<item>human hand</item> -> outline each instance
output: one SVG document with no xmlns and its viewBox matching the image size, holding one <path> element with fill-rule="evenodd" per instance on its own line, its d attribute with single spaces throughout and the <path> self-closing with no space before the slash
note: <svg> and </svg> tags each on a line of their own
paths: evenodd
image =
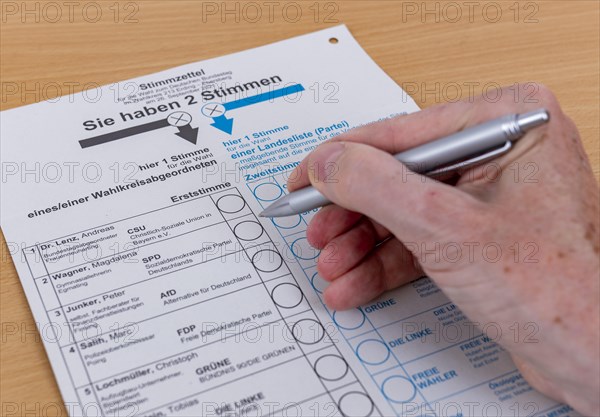
<svg viewBox="0 0 600 417">
<path fill-rule="evenodd" d="M 347 309 L 366 303 L 383 292 L 405 284 L 424 274 L 428 275 L 470 319 L 482 324 L 495 323 L 507 337 L 497 339 L 510 353 L 527 380 L 542 393 L 568 403 L 586 415 L 600 415 L 599 272 L 600 239 L 599 234 L 599 190 L 575 126 L 563 112 L 553 94 L 540 85 L 532 98 L 523 86 L 518 89 L 504 89 L 499 101 L 491 104 L 482 98 L 438 106 L 350 131 L 331 140 L 314 151 L 296 169 L 287 185 L 290 191 L 312 184 L 335 204 L 321 209 L 312 220 L 307 231 L 308 242 L 321 251 L 317 266 L 320 275 L 330 283 L 324 293 L 326 303 L 333 309 Z M 511 152 L 492 162 L 465 172 L 454 186 L 414 174 L 393 158 L 393 154 L 509 113 L 522 113 L 545 106 L 551 116 L 550 123 L 531 131 L 518 141 Z M 513 337 L 512 327 L 534 322 L 537 327 L 536 343 Z"/>
</svg>

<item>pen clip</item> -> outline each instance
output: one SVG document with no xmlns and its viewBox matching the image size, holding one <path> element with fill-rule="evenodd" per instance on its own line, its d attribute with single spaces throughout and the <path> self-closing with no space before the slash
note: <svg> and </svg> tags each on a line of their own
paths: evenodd
<svg viewBox="0 0 600 417">
<path fill-rule="evenodd" d="M 450 174 L 455 173 L 460 173 L 471 167 L 487 162 L 494 159 L 503 154 L 507 153 L 512 147 L 512 141 L 507 141 L 504 145 L 488 152 L 460 162 L 449 165 L 430 171 L 426 175 L 430 177 L 445 177 Z"/>
</svg>

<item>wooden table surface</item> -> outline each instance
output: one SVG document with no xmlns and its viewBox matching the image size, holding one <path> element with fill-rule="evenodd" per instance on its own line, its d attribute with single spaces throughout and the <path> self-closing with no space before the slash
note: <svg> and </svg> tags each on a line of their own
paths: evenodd
<svg viewBox="0 0 600 417">
<path fill-rule="evenodd" d="M 86 2 L 17 2 L 3 0 L 0 41 L 1 110 L 28 104 L 95 85 L 101 85 L 273 42 L 338 24 L 345 23 L 370 55 L 391 77 L 411 91 L 417 103 L 423 107 L 486 90 L 493 92 L 498 85 L 511 85 L 518 82 L 541 82 L 553 89 L 565 110 L 578 125 L 597 178 L 600 173 L 599 130 L 599 49 L 599 2 L 595 0 L 466 2 L 408 1 L 344 1 L 252 2 L 229 2 L 225 11 L 222 2 L 180 1 Z M 59 392 L 12 262 L 6 242 L 2 236 L 0 275 L 0 320 L 2 327 L 0 350 L 0 416 L 66 415 Z"/>
</svg>

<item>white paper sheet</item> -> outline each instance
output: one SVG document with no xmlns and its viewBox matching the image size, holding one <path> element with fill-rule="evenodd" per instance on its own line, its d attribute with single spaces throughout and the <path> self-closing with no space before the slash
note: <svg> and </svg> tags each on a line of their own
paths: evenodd
<svg viewBox="0 0 600 417">
<path fill-rule="evenodd" d="M 70 415 L 221 416 L 294 415 L 327 416 L 390 416 L 573 415 L 571 408 L 555 403 L 533 391 L 515 369 L 506 352 L 480 333 L 429 279 L 422 279 L 352 311 L 331 311 L 321 302 L 324 283 L 315 270 L 316 251 L 306 243 L 305 230 L 314 212 L 273 221 L 257 218 L 257 213 L 285 192 L 286 175 L 316 144 L 358 125 L 419 109 L 415 104 L 364 52 L 343 26 L 219 58 L 199 62 L 55 100 L 2 112 L 2 227 Z"/>
</svg>

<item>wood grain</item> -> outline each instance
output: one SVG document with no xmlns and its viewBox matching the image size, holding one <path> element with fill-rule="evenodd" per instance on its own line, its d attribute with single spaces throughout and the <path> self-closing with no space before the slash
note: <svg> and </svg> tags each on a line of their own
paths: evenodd
<svg viewBox="0 0 600 417">
<path fill-rule="evenodd" d="M 599 125 L 600 70 L 599 51 L 599 1 L 570 1 L 476 2 L 472 11 L 462 2 L 455 2 L 461 9 L 452 8 L 445 2 L 433 2 L 424 2 L 376 1 L 295 2 L 293 6 L 277 1 L 271 11 L 266 2 L 253 2 L 261 6 L 261 17 L 245 3 L 227 2 L 227 8 L 240 13 L 220 14 L 222 2 L 180 1 L 145 1 L 116 3 L 100 1 L 102 15 L 98 20 L 95 8 L 87 7 L 88 2 L 76 2 L 72 15 L 62 2 L 62 16 L 55 22 L 57 15 L 46 2 L 2 2 L 2 20 L 0 34 L 2 97 L 0 106 L 3 110 L 69 93 L 69 85 L 75 92 L 94 85 L 102 85 L 187 63 L 246 49 L 344 22 L 374 60 L 397 82 L 416 91 L 413 95 L 422 108 L 495 86 L 534 81 L 544 83 L 554 90 L 567 114 L 571 116 L 579 127 L 596 176 L 600 176 Z M 0 346 L 0 415 L 66 415 L 59 392 L 12 262 L 9 249 L 2 236 L 0 277 L 2 339 Z M 499 19 L 494 4 L 502 7 Z M 23 6 L 34 12 L 22 15 Z"/>
</svg>

